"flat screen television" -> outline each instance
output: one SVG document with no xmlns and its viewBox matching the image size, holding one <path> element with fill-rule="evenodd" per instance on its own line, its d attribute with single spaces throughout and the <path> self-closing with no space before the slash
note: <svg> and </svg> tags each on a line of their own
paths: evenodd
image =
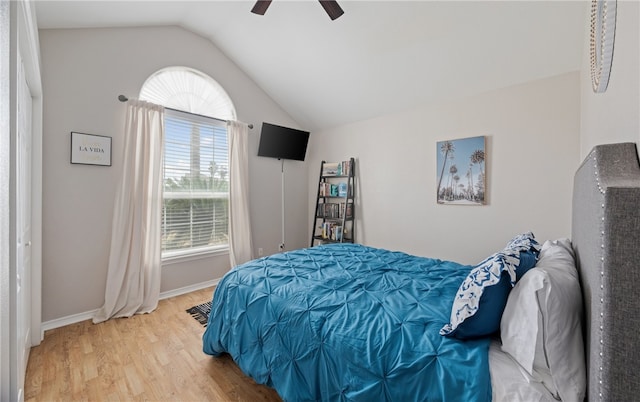
<svg viewBox="0 0 640 402">
<path fill-rule="evenodd" d="M 276 125 L 264 122 L 262 125 L 261 134 L 258 151 L 258 156 L 270 157 L 280 159 L 287 159 L 303 161 L 305 157 L 309 136 L 309 132 Z"/>
</svg>

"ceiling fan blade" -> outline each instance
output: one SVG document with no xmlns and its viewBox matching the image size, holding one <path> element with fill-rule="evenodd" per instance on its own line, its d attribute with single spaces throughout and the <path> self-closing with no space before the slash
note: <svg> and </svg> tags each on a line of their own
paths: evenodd
<svg viewBox="0 0 640 402">
<path fill-rule="evenodd" d="M 335 0 L 319 0 L 319 1 L 331 19 L 333 21 L 345 13 Z"/>
<path fill-rule="evenodd" d="M 255 4 L 251 11 L 251 12 L 255 14 L 264 15 L 268 8 L 272 0 L 257 0 Z"/>
</svg>

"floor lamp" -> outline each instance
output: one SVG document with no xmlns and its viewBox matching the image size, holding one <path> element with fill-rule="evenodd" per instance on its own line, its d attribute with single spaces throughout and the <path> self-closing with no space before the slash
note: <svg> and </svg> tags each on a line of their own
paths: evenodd
<svg viewBox="0 0 640 402">
<path fill-rule="evenodd" d="M 285 243 L 285 187 L 284 164 L 285 159 L 280 159 L 281 161 L 281 242 L 279 245 L 279 251 L 284 251 Z"/>
</svg>

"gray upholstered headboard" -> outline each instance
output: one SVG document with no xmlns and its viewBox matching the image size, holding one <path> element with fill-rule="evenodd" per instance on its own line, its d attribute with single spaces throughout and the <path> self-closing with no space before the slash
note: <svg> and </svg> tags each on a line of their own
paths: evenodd
<svg viewBox="0 0 640 402">
<path fill-rule="evenodd" d="M 585 160 L 576 173 L 574 181 L 572 231 L 572 242 L 576 253 L 585 307 L 585 341 L 588 378 L 588 401 L 632 401 L 640 399 L 640 376 L 637 368 L 640 361 L 640 170 L 636 146 L 632 143 L 597 145 Z"/>
</svg>

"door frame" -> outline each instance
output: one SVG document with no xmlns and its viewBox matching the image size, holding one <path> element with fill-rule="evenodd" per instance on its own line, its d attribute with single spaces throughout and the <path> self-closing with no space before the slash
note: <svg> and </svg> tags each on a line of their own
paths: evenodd
<svg viewBox="0 0 640 402">
<path fill-rule="evenodd" d="M 18 378 L 26 373 L 18 373 L 17 367 L 16 334 L 16 225 L 16 179 L 15 175 L 16 159 L 17 96 L 16 91 L 17 86 L 18 50 L 20 50 L 25 66 L 25 76 L 31 92 L 32 100 L 32 209 L 31 213 L 32 229 L 32 251 L 31 310 L 31 346 L 39 344 L 42 340 L 41 319 L 42 297 L 41 293 L 42 263 L 42 91 L 38 35 L 34 2 L 23 0 L 0 0 L 0 86 L 0 162 L 0 262 L 0 400 L 21 400 L 25 397 L 18 389 Z"/>
<path fill-rule="evenodd" d="M 34 1 L 21 1 L 17 2 L 11 1 L 11 3 L 16 3 L 18 24 L 18 44 L 25 69 L 25 74 L 32 98 L 32 165 L 31 206 L 32 244 L 31 248 L 32 255 L 31 306 L 31 340 L 32 346 L 39 345 L 43 338 L 44 334 L 41 328 L 42 290 L 42 143 L 43 137 L 42 122 L 43 106 L 38 29 Z"/>
<path fill-rule="evenodd" d="M 10 110 L 9 106 L 10 92 L 8 84 L 10 75 L 10 58 L 11 48 L 9 44 L 10 32 L 10 0 L 0 0 L 0 400 L 10 400 L 10 385 L 11 381 L 10 364 L 10 352 L 11 348 L 10 339 L 10 281 L 9 245 L 10 231 L 9 192 L 5 190 L 9 187 L 10 176 Z"/>
</svg>

